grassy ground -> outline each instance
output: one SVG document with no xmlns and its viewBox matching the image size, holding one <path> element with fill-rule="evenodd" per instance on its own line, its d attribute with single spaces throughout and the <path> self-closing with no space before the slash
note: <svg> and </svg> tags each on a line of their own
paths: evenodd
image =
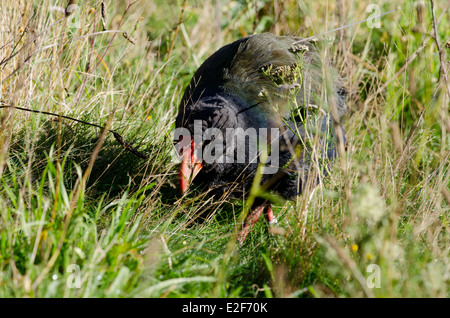
<svg viewBox="0 0 450 318">
<path fill-rule="evenodd" d="M 450 21 L 447 1 L 380 1 L 367 11 L 370 1 L 182 1 L 123 1 L 106 1 L 103 32 L 101 1 L 75 1 L 81 6 L 67 19 L 63 11 L 68 1 L 3 1 L 0 5 L 0 104 L 56 113 L 105 126 L 116 131 L 148 159 L 141 159 L 124 149 L 107 131 L 57 117 L 9 108 L 0 109 L 0 297 L 448 297 L 450 288 L 450 231 L 449 148 L 450 129 L 448 68 Z M 274 206 L 280 224 L 269 234 L 265 222 L 258 223 L 242 247 L 236 245 L 232 234 L 244 204 L 238 200 L 213 201 L 197 190 L 182 199 L 176 186 L 176 166 L 171 157 L 171 133 L 182 91 L 199 65 L 219 47 L 248 34 L 264 32 L 309 36 L 394 9 L 398 10 L 380 18 L 380 25 L 366 22 L 326 36 L 334 36 L 327 53 L 347 82 L 351 112 L 344 121 L 349 147 L 320 186 L 307 190 L 295 201 Z"/>
</svg>

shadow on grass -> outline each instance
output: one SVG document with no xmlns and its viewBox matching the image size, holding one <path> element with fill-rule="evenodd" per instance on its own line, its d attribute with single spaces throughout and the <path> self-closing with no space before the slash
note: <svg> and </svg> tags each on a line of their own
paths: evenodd
<svg viewBox="0 0 450 318">
<path fill-rule="evenodd" d="M 61 162 L 65 158 L 63 179 L 66 187 L 70 189 L 74 187 L 78 178 L 77 165 L 84 172 L 88 166 L 93 151 L 102 132 L 95 128 L 87 128 L 81 125 L 75 125 L 71 126 L 63 124 L 59 133 L 58 123 L 53 121 L 47 121 L 39 131 L 39 135 L 35 137 L 32 148 L 32 157 L 31 172 L 33 176 L 40 176 L 46 167 L 49 154 L 53 148 L 51 161 L 56 162 L 59 153 Z M 97 157 L 87 184 L 87 194 L 94 199 L 105 194 L 110 198 L 118 195 L 126 189 L 133 191 L 138 190 L 145 175 L 141 173 L 143 165 L 150 164 L 145 160 L 140 158 L 123 148 L 114 138 L 112 134 L 108 134 Z M 29 148 L 27 150 L 26 132 L 20 132 L 21 136 L 15 136 L 10 148 L 11 160 L 25 163 L 30 160 Z"/>
</svg>

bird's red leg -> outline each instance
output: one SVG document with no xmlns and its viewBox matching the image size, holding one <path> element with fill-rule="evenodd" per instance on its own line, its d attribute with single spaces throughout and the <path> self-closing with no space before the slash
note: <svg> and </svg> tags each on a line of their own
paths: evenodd
<svg viewBox="0 0 450 318">
<path fill-rule="evenodd" d="M 269 222 L 269 226 L 273 225 L 277 223 L 277 219 L 274 216 L 273 211 L 270 204 L 268 204 L 266 209 L 268 224 Z"/>
<path fill-rule="evenodd" d="M 247 217 L 246 221 L 243 227 L 238 235 L 238 241 L 242 244 L 249 233 L 251 229 L 256 223 L 263 212 L 266 212 L 269 225 L 275 224 L 276 220 L 273 214 L 273 211 L 270 204 L 263 204 L 253 209 Z"/>
<path fill-rule="evenodd" d="M 262 206 L 258 206 L 250 212 L 250 213 L 247 217 L 244 225 L 237 237 L 238 241 L 242 244 L 249 233 L 251 229 L 256 223 L 259 218 L 263 212 L 265 208 L 265 205 L 260 205 Z"/>
</svg>

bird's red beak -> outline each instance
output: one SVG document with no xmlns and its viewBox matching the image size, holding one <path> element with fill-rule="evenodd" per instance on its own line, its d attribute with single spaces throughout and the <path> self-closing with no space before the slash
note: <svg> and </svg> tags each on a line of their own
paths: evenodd
<svg viewBox="0 0 450 318">
<path fill-rule="evenodd" d="M 197 158 L 194 151 L 195 147 L 194 139 L 191 139 L 190 145 L 187 145 L 186 149 L 183 149 L 183 156 L 182 161 L 179 168 L 179 178 L 181 193 L 184 194 L 188 190 L 190 185 L 195 177 L 198 173 L 203 167 L 203 165 Z"/>
</svg>

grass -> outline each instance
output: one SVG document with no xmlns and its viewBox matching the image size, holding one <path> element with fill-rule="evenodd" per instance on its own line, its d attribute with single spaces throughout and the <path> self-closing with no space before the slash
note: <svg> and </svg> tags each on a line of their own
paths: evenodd
<svg viewBox="0 0 450 318">
<path fill-rule="evenodd" d="M 0 104 L 51 112 L 112 128 L 148 159 L 140 159 L 127 151 L 103 129 L 44 115 L 3 107 L 0 112 L 0 297 L 448 297 L 450 284 L 449 83 L 441 64 L 448 68 L 449 10 L 445 1 L 434 1 L 435 20 L 429 1 L 379 2 L 380 13 L 398 9 L 380 19 L 380 27 L 372 27 L 366 22 L 329 35 L 335 37 L 326 52 L 345 79 L 350 91 L 349 102 L 350 114 L 344 119 L 348 148 L 319 187 L 307 189 L 295 202 L 284 202 L 273 207 L 280 224 L 270 234 L 264 221 L 257 224 L 242 247 L 237 246 L 232 234 L 244 205 L 240 200 L 213 201 L 199 190 L 181 197 L 177 188 L 176 165 L 171 156 L 171 132 L 182 92 L 198 66 L 219 47 L 248 34 L 263 32 L 308 36 L 368 18 L 368 1 L 206 1 L 140 1 L 136 3 L 106 1 L 106 32 L 102 31 L 101 1 L 84 1 L 72 16 L 64 16 L 65 1 L 4 1 L 0 4 Z M 434 38 L 434 21 L 441 55 Z"/>
</svg>

